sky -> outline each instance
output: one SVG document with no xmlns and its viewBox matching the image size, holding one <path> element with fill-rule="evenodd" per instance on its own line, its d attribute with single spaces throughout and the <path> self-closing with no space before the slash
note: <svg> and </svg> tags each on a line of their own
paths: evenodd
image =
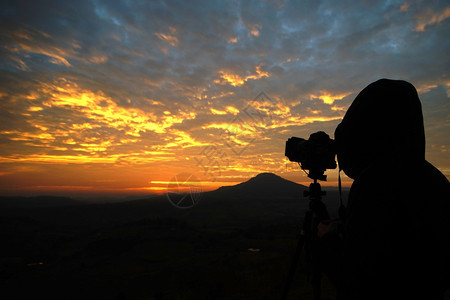
<svg viewBox="0 0 450 300">
<path fill-rule="evenodd" d="M 284 156 L 285 141 L 292 136 L 308 138 L 311 133 L 321 130 L 333 137 L 334 130 L 357 94 L 370 83 L 381 78 L 401 79 L 411 82 L 417 89 L 422 103 L 427 142 L 426 158 L 450 178 L 450 129 L 449 125 L 450 69 L 450 1 L 286 1 L 137 1 L 77 0 L 19 1 L 1 1 L 0 31 L 0 195 L 33 195 L 40 194 L 71 195 L 103 194 L 118 195 L 163 192 L 175 181 L 187 181 L 204 190 L 242 182 L 262 172 L 270 172 L 306 185 L 310 181 L 295 163 L 288 162 Z M 337 186 L 337 170 L 330 170 L 325 185 Z M 344 185 L 349 186 L 352 180 L 343 176 Z"/>
</svg>

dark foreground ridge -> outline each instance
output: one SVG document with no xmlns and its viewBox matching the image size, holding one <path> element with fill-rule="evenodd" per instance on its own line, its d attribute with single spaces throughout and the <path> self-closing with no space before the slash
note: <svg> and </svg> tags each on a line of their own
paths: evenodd
<svg viewBox="0 0 450 300">
<path fill-rule="evenodd" d="M 68 197 L 46 196 L 38 196 L 34 197 L 0 197 L 0 208 L 4 209 L 7 208 L 30 208 L 47 207 L 51 207 L 74 206 L 82 205 L 85 203 L 73 199 Z"/>
<path fill-rule="evenodd" d="M 7 199 L 0 211 L 0 233 L 3 245 L 0 249 L 0 289 L 3 295 L 13 295 L 15 299 L 21 299 L 45 297 L 51 299 L 168 299 L 279 298 L 287 274 L 302 218 L 309 201 L 300 195 L 305 187 L 269 173 L 263 173 L 240 184 L 205 193 L 199 203 L 191 209 L 183 210 L 173 207 L 164 195 L 119 203 L 87 204 L 82 205 L 69 198 L 44 197 Z M 302 274 L 306 269 L 306 262 L 300 262 L 299 279 L 290 293 L 298 298 L 308 298 L 311 293 L 310 286 Z M 338 202 L 329 197 L 328 203 Z M 23 207 L 26 202 L 34 206 Z M 332 290 L 325 295 L 333 296 Z"/>
</svg>

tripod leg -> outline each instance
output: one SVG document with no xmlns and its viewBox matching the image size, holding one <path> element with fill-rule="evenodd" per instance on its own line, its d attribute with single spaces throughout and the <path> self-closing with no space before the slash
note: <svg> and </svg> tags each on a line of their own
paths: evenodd
<svg viewBox="0 0 450 300">
<path fill-rule="evenodd" d="M 321 270 L 313 270 L 312 282 L 313 292 L 313 300 L 320 300 L 321 298 L 321 281 L 322 275 L 320 271 Z"/>
<path fill-rule="evenodd" d="M 281 299 L 283 300 L 287 299 L 288 293 L 292 283 L 295 273 L 298 262 L 300 257 L 301 251 L 304 245 L 305 237 L 304 233 L 302 232 L 299 238 L 296 250 L 294 254 L 290 268 Z"/>
</svg>

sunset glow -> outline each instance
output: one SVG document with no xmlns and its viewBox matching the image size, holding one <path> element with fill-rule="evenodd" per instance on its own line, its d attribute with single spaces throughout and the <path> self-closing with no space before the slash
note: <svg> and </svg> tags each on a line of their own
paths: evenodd
<svg viewBox="0 0 450 300">
<path fill-rule="evenodd" d="M 64 195 L 164 193 L 175 175 L 182 173 L 194 174 L 203 190 L 240 183 L 262 172 L 270 172 L 305 185 L 310 181 L 295 163 L 286 163 L 284 156 L 285 141 L 292 136 L 307 137 L 320 129 L 333 137 L 334 130 L 358 92 L 371 82 L 383 77 L 407 80 L 416 86 L 422 101 L 427 138 L 427 158 L 448 177 L 450 173 L 449 107 L 450 85 L 448 81 L 449 59 L 448 39 L 450 6 L 422 1 L 395 1 L 389 5 L 353 3 L 349 5 L 325 1 L 321 4 L 269 1 L 253 5 L 243 2 L 227 4 L 215 0 L 198 7 L 190 7 L 189 1 L 178 3 L 149 2 L 140 6 L 128 2 L 77 1 L 76 8 L 57 1 L 47 7 L 38 5 L 2 4 L 0 94 L 1 115 L 0 138 L 0 195 L 60 194 Z M 337 170 L 331 170 L 326 185 L 336 186 Z M 349 186 L 352 181 L 344 176 L 344 185 Z"/>
</svg>

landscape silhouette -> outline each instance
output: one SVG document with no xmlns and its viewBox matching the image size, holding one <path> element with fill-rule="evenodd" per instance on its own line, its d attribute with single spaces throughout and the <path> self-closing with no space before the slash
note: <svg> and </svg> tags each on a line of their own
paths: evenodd
<svg viewBox="0 0 450 300">
<path fill-rule="evenodd" d="M 450 141 L 449 136 L 450 82 L 450 1 L 285 1 L 209 1 L 7 0 L 1 2 L 0 121 L 0 299 L 246 299 L 389 300 L 407 299 L 450 300 Z"/>
<path fill-rule="evenodd" d="M 201 201 L 191 209 L 181 210 L 170 205 L 165 196 L 155 196 L 125 202 L 92 204 L 69 198 L 44 196 L 40 197 L 30 197 L 0 198 L 0 228 L 3 244 L 1 250 L 1 294 L 14 298 L 38 297 L 74 299 L 85 298 L 119 299 L 212 298 L 279 298 L 292 257 L 304 212 L 307 208 L 308 199 L 302 196 L 306 187 L 270 173 L 262 173 L 239 185 L 222 187 L 214 191 L 203 193 Z M 307 280 L 307 267 L 303 257 L 290 295 L 309 298 L 312 292 Z M 332 213 L 337 214 L 338 194 L 337 189 L 330 189 L 324 200 Z M 332 285 L 324 282 L 324 295 L 332 296 L 335 291 Z"/>
<path fill-rule="evenodd" d="M 106 298 L 111 299 L 156 299 L 279 298 L 286 282 L 283 297 L 314 299 L 395 299 L 419 297 L 442 300 L 448 285 L 449 271 L 449 228 L 448 181 L 441 172 L 425 160 L 425 137 L 420 100 L 414 87 L 405 81 L 383 79 L 368 85 L 355 99 L 338 127 L 326 153 L 336 154 L 341 170 L 354 181 L 350 190 L 329 188 L 322 205 L 320 189 L 316 196 L 306 197 L 307 187 L 290 181 L 271 173 L 262 173 L 240 184 L 222 187 L 205 193 L 198 187 L 186 189 L 196 204 L 182 209 L 170 202 L 171 198 L 187 199 L 178 189 L 140 199 L 120 202 L 88 203 L 65 197 L 0 197 L 0 231 L 4 245 L 0 251 L 0 287 L 6 298 L 46 297 L 52 299 Z M 300 150 L 305 140 L 299 139 L 298 162 L 317 186 L 317 176 L 337 164 L 322 166 L 317 158 L 306 160 Z M 295 246 L 298 238 L 299 246 L 306 229 L 310 230 L 309 251 L 297 252 Z M 387 107 L 382 121 L 373 107 L 384 101 Z M 387 170 L 395 183 L 391 185 L 378 184 Z M 298 264 L 293 253 L 300 253 L 300 266 L 295 273 L 291 267 Z M 326 214 L 318 214 L 318 204 L 327 210 Z M 311 163 L 319 163 L 306 168 L 301 165 Z M 309 187 L 310 196 L 314 189 Z"/>
</svg>

